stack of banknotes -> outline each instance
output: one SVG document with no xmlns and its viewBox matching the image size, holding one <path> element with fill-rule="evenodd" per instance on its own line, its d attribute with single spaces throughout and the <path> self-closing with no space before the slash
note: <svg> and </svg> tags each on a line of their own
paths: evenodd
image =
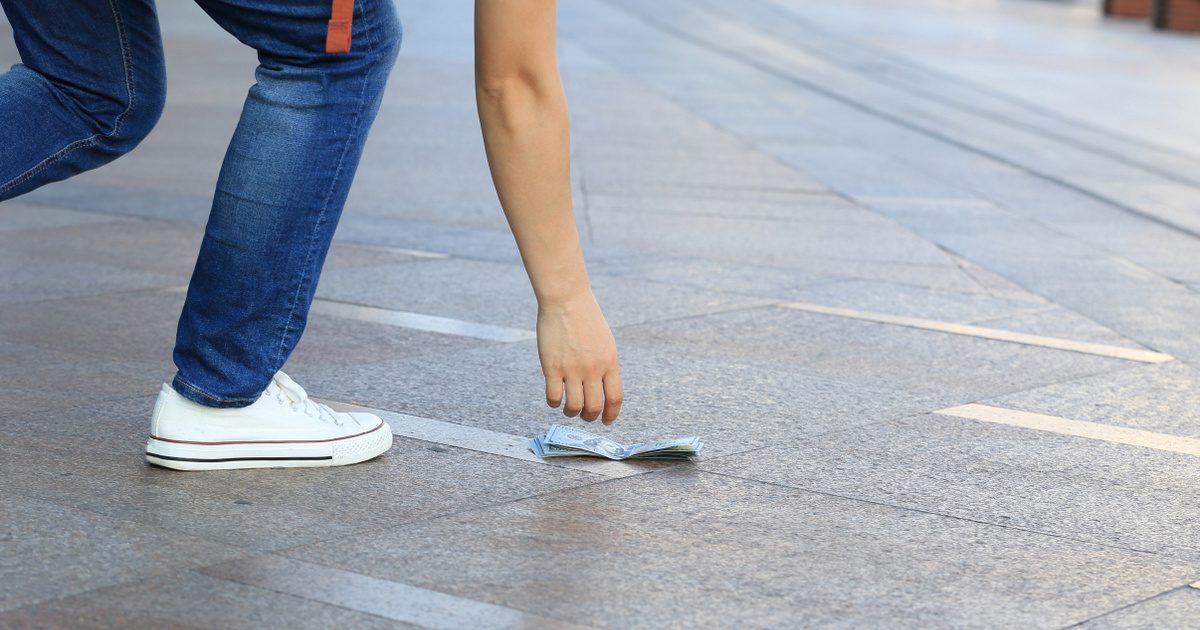
<svg viewBox="0 0 1200 630">
<path fill-rule="evenodd" d="M 543 458 L 581 456 L 599 456 L 614 460 L 637 459 L 677 459 L 694 460 L 703 449 L 704 443 L 700 438 L 695 436 L 669 440 L 623 445 L 609 439 L 575 428 L 555 424 L 550 427 L 546 433 L 530 440 L 529 447 L 536 455 Z"/>
</svg>

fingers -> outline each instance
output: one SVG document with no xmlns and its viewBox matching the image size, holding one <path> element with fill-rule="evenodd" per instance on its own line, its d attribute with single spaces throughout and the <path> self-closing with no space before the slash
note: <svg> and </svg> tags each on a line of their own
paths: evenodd
<svg viewBox="0 0 1200 630">
<path fill-rule="evenodd" d="M 583 409 L 585 402 L 583 384 L 582 380 L 572 379 L 566 381 L 566 401 L 563 411 L 564 415 L 568 417 L 573 417 L 580 414 Z"/>
<path fill-rule="evenodd" d="M 619 371 L 615 369 L 606 374 L 603 379 L 604 399 L 603 419 L 602 420 L 603 424 L 608 425 L 612 424 L 618 417 L 623 400 L 623 387 L 620 376 Z"/>
<path fill-rule="evenodd" d="M 552 408 L 557 408 L 562 403 L 563 395 L 563 381 L 561 377 L 553 376 L 546 376 L 546 400 L 548 405 Z"/>
<path fill-rule="evenodd" d="M 599 378 L 592 377 L 587 379 L 583 384 L 584 390 L 584 407 L 580 417 L 586 421 L 591 422 L 596 420 L 601 414 L 604 408 L 603 391 L 602 384 Z"/>
</svg>

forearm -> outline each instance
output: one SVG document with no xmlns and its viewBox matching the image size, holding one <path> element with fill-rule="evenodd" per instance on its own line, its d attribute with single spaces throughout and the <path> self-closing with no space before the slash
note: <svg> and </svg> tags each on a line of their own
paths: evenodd
<svg viewBox="0 0 1200 630">
<path fill-rule="evenodd" d="M 569 117 L 566 100 L 557 72 L 545 71 L 542 76 L 517 78 L 489 83 L 481 79 L 477 86 L 477 101 L 488 161 L 500 201 L 517 243 L 536 296 L 542 305 L 557 303 L 586 293 L 589 289 L 578 233 L 573 214 L 570 175 Z"/>
</svg>

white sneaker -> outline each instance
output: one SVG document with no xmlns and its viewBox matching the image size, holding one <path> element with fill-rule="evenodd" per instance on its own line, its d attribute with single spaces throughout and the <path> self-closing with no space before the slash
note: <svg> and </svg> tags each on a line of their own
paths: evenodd
<svg viewBox="0 0 1200 630">
<path fill-rule="evenodd" d="M 201 405 L 183 397 L 167 383 L 163 384 L 153 412 L 151 434 L 147 444 L 146 459 L 151 464 L 181 470 L 202 470 L 269 467 L 317 467 L 347 465 L 369 460 L 387 451 L 393 442 L 391 427 L 378 416 L 363 412 L 337 412 L 325 405 L 309 399 L 304 389 L 279 370 L 258 400 L 248 406 L 237 408 L 215 408 Z"/>
</svg>

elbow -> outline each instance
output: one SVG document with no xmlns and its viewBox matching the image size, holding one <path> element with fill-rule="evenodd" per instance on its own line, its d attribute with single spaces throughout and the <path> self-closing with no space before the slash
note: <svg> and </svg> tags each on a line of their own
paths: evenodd
<svg viewBox="0 0 1200 630">
<path fill-rule="evenodd" d="M 476 75 L 476 92 L 480 105 L 500 109 L 523 108 L 539 103 L 545 103 L 562 96 L 562 85 L 556 73 L 533 71 L 518 71 L 506 73 L 480 73 Z"/>
</svg>

